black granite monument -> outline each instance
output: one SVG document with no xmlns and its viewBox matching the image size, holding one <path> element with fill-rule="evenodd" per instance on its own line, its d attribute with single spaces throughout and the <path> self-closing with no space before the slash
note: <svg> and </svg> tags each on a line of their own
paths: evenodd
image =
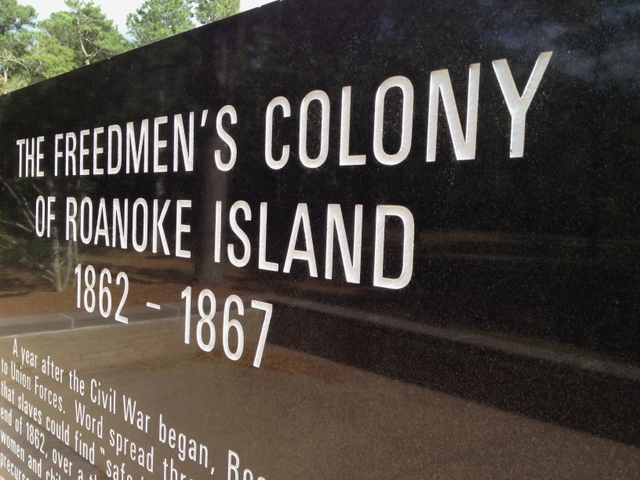
<svg viewBox="0 0 640 480">
<path fill-rule="evenodd" d="M 60 480 L 217 479 L 237 480 L 395 478 L 638 478 L 640 472 L 640 1 L 567 1 L 284 0 L 183 34 L 0 97 L 0 478 Z"/>
</svg>

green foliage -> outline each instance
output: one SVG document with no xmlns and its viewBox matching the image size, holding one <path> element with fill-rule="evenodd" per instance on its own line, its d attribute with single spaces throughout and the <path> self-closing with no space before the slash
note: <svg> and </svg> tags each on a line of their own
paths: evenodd
<svg viewBox="0 0 640 480">
<path fill-rule="evenodd" d="M 240 0 L 146 0 L 141 7 L 127 17 L 127 25 L 129 33 L 133 38 L 135 46 L 142 46 L 178 34 L 195 27 L 193 20 L 194 16 L 200 24 L 207 24 L 239 12 Z"/>
<path fill-rule="evenodd" d="M 29 83 L 30 74 L 23 58 L 31 42 L 31 34 L 23 27 L 35 25 L 36 13 L 34 7 L 18 5 L 17 0 L 0 0 L 0 92 L 15 88 L 14 84 L 20 85 Z"/>
<path fill-rule="evenodd" d="M 112 20 L 108 19 L 101 9 L 90 1 L 86 2 L 82 0 L 64 0 L 70 11 L 53 12 L 50 17 L 40 23 L 40 27 L 61 45 L 73 51 L 77 66 L 87 65 L 93 62 L 109 58 L 114 55 L 125 52 L 132 47 L 123 35 L 119 33 Z M 50 41 L 42 47 L 53 46 Z M 51 71 L 59 68 L 52 68 Z"/>
<path fill-rule="evenodd" d="M 240 6 L 240 0 L 194 0 L 195 12 L 196 19 L 202 24 L 207 24 L 227 17 L 238 13 Z"/>
<path fill-rule="evenodd" d="M 76 53 L 70 48 L 62 44 L 55 38 L 43 32 L 35 32 L 35 42 L 25 59 L 26 64 L 30 67 L 32 74 L 32 80 L 38 81 L 50 78 L 67 72 L 78 67 L 77 57 Z"/>
<path fill-rule="evenodd" d="M 36 18 L 36 12 L 34 8 L 30 6 L 19 5 L 16 0 L 0 0 L 0 35 L 4 36 L 9 33 L 17 34 L 24 26 L 33 26 Z"/>
<path fill-rule="evenodd" d="M 193 15 L 191 11 L 189 0 L 146 0 L 136 12 L 127 16 L 127 26 L 136 46 L 142 46 L 188 30 L 196 27 L 191 19 Z"/>
<path fill-rule="evenodd" d="M 122 53 L 136 46 L 142 46 L 196 27 L 193 18 L 200 24 L 207 24 L 239 12 L 240 0 L 146 0 L 141 7 L 127 17 L 127 26 L 133 42 L 124 37 L 110 19 L 90 0 L 64 0 L 69 10 L 55 12 L 47 19 L 37 23 L 35 9 L 30 6 L 19 5 L 18 0 L 0 0 L 0 94 L 42 80 L 65 73 L 76 68 Z"/>
</svg>

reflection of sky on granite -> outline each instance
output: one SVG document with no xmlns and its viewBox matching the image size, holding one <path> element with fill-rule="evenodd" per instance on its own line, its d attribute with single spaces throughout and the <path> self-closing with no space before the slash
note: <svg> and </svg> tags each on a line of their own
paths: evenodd
<svg viewBox="0 0 640 480">
<path fill-rule="evenodd" d="M 597 9 L 586 22 L 583 15 L 577 20 L 562 23 L 540 14 L 540 10 L 533 12 L 534 7 L 525 2 L 502 2 L 494 0 L 478 0 L 479 5 L 487 10 L 492 19 L 491 28 L 483 28 L 482 37 L 491 42 L 499 42 L 509 49 L 525 52 L 551 50 L 555 53 L 551 63 L 555 69 L 575 78 L 594 83 L 601 88 L 619 87 L 632 89 L 640 87 L 640 2 L 632 0 L 602 5 L 595 4 L 590 6 Z M 536 3 L 535 10 L 540 7 Z M 501 9 L 501 3 L 506 4 Z"/>
<path fill-rule="evenodd" d="M 395 23 L 395 19 L 387 17 L 382 17 L 379 24 L 378 35 L 376 39 L 378 42 L 382 42 L 386 40 L 392 36 L 396 36 L 399 32 L 394 30 Z"/>
<path fill-rule="evenodd" d="M 602 21 L 608 23 L 615 25 L 618 25 L 630 19 L 630 16 L 635 15 L 640 15 L 640 4 L 637 2 L 628 1 L 626 2 L 618 2 L 617 4 L 609 5 L 604 5 L 601 11 Z M 637 22 L 637 17 L 635 19 Z"/>
</svg>

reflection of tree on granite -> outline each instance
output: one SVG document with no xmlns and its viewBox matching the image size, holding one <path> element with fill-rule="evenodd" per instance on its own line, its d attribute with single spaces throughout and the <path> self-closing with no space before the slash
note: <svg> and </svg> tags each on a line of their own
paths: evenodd
<svg viewBox="0 0 640 480">
<path fill-rule="evenodd" d="M 75 278 L 72 271 L 79 262 L 77 241 L 64 241 L 55 221 L 51 224 L 50 235 L 38 235 L 37 231 L 47 229 L 41 218 L 36 226 L 35 205 L 35 199 L 41 195 L 46 196 L 33 180 L 25 181 L 8 181 L 0 175 L 0 184 L 5 192 L 6 198 L 3 207 L 7 207 L 4 214 L 0 213 L 0 262 L 7 264 L 15 264 L 28 268 L 47 280 L 52 284 L 56 291 L 62 291 L 73 286 Z M 50 191 L 54 183 L 49 181 L 47 186 Z"/>
</svg>

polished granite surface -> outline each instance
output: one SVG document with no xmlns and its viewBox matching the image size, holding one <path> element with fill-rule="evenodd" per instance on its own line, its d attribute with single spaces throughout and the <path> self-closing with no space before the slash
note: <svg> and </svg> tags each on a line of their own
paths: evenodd
<svg viewBox="0 0 640 480">
<path fill-rule="evenodd" d="M 236 478 L 637 478 L 640 440 L 640 162 L 640 2 L 477 1 L 283 0 L 0 97 L 0 261 L 0 322 L 2 370 L 3 427 L 46 471 L 77 478 L 77 470 L 116 480 L 141 477 Z M 12 465 L 41 477 L 4 439 L 0 475 L 13 476 Z M 13 425 L 20 416 L 43 434 L 44 447 Z M 124 418 L 128 397 L 145 413 Z M 58 460 L 61 455 L 76 459 L 71 474 Z M 23 348 L 39 356 L 31 366 Z"/>
</svg>

